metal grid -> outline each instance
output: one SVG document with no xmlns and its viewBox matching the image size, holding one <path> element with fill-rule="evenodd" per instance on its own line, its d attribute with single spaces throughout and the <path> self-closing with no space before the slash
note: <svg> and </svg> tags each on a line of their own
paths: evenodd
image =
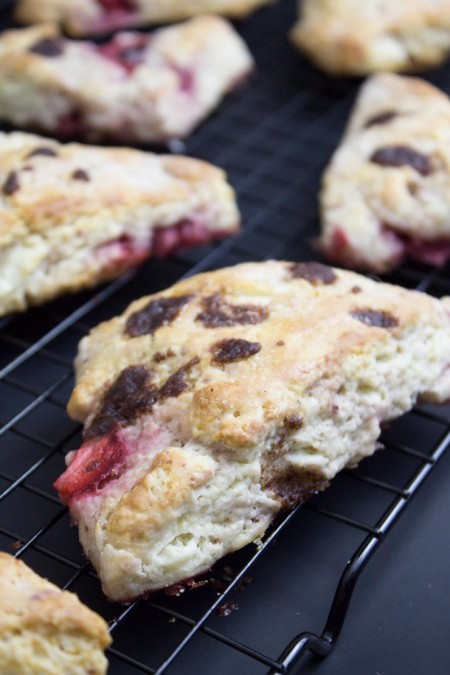
<svg viewBox="0 0 450 675">
<path fill-rule="evenodd" d="M 186 144 L 185 152 L 224 166 L 237 190 L 245 224 L 244 232 L 234 239 L 184 253 L 168 261 L 152 261 L 101 290 L 62 299 L 24 315 L 0 319 L 0 547 L 24 558 L 34 569 L 65 588 L 70 588 L 109 621 L 115 644 L 109 651 L 110 673 L 193 673 L 193 664 L 202 664 L 202 672 L 289 673 L 308 649 L 324 656 L 331 651 L 340 633 L 353 589 L 360 573 L 450 443 L 450 409 L 419 408 L 393 425 L 383 440 L 389 449 L 376 454 L 355 471 L 342 473 L 325 493 L 280 519 L 258 548 L 251 546 L 223 560 L 205 578 L 206 584 L 173 597 L 157 594 L 126 607 L 106 603 L 93 570 L 83 557 L 74 528 L 69 528 L 68 516 L 51 486 L 63 468 L 63 454 L 80 443 L 79 426 L 66 417 L 65 406 L 73 382 L 72 361 L 80 338 L 95 324 L 122 311 L 132 299 L 167 286 L 184 275 L 244 261 L 275 257 L 302 261 L 314 257 L 308 240 L 317 230 L 316 196 L 321 172 L 337 142 L 356 90 L 356 83 L 328 79 L 315 71 L 291 49 L 284 36 L 294 20 L 294 4 L 286 1 L 262 10 L 240 27 L 257 60 L 258 72 L 250 83 L 227 100 L 222 107 Z M 412 263 L 394 274 L 392 281 L 438 295 L 450 293 L 450 270 L 433 271 Z M 450 89 L 450 73 L 435 71 L 432 78 L 445 89 Z M 321 601 L 318 606 L 307 586 L 320 579 Z M 302 607 L 315 605 L 315 612 L 296 611 L 301 596 Z M 327 544 L 327 563 L 323 563 L 322 542 Z M 323 631 L 319 627 L 330 609 Z"/>
</svg>

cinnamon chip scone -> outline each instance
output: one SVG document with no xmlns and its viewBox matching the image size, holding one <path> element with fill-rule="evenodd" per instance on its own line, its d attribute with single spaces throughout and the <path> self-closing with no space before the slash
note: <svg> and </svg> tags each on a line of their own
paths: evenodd
<svg viewBox="0 0 450 675">
<path fill-rule="evenodd" d="M 5 675 L 100 675 L 106 673 L 108 664 L 103 652 L 111 643 L 106 623 L 101 617 L 81 603 L 74 593 L 63 591 L 31 570 L 27 565 L 7 554 L 0 552 L 0 672 Z"/>
<path fill-rule="evenodd" d="M 122 602 L 204 572 L 220 557 L 261 537 L 279 510 L 292 507 L 326 486 L 338 471 L 373 453 L 382 423 L 410 409 L 418 397 L 438 402 L 450 397 L 450 305 L 430 297 L 316 263 L 269 262 L 245 264 L 189 278 L 160 293 L 134 302 L 122 315 L 97 327 L 81 342 L 76 362 L 77 382 L 68 407 L 70 416 L 84 423 L 84 442 L 79 450 L 68 455 L 68 468 L 55 485 L 79 527 L 80 540 L 100 575 L 106 595 Z"/>
<path fill-rule="evenodd" d="M 238 228 L 239 216 L 233 193 L 222 171 L 204 162 L 184 157 L 157 155 L 130 149 L 95 147 L 72 144 L 65 145 L 33 135 L 15 132 L 0 135 L 0 315 L 43 302 L 61 293 L 78 290 L 115 277 L 152 255 L 165 256 L 178 248 L 205 243 L 232 233 Z"/>
<path fill-rule="evenodd" d="M 302 0 L 299 5 L 299 19 L 291 34 L 292 42 L 319 67 L 333 75 L 363 75 L 378 71 L 411 71 L 436 66 L 446 58 L 450 49 L 450 0 L 396 0 L 392 2 L 380 0 Z"/>
<path fill-rule="evenodd" d="M 60 23 L 68 33 L 79 36 L 105 33 L 117 29 L 171 22 L 189 18 L 201 14 L 219 14 L 233 18 L 244 18 L 258 8 L 275 0 L 195 0 L 195 2 L 183 0 L 115 0 L 47 0 L 19 0 L 16 4 L 16 18 L 24 24 L 50 21 Z"/>
<path fill-rule="evenodd" d="M 55 24 L 45 24 L 25 29 L 8 31 L 0 35 L 0 118 L 22 128 L 47 131 L 62 137 L 83 137 L 93 141 L 102 138 L 131 142 L 163 142 L 188 135 L 219 103 L 224 96 L 247 76 L 253 66 L 253 60 L 244 42 L 227 21 L 218 17 L 199 17 L 180 25 L 159 30 L 152 34 L 129 32 L 118 33 L 108 42 L 100 45 L 89 41 L 80 42 L 64 38 Z"/>
<path fill-rule="evenodd" d="M 320 198 L 322 229 L 319 245 L 322 251 L 329 259 L 348 266 L 382 273 L 388 271 L 409 257 L 437 266 L 443 265 L 450 257 L 450 101 L 446 95 L 424 81 L 390 74 L 380 74 L 373 77 L 363 85 L 343 139 L 324 174 Z"/>
</svg>

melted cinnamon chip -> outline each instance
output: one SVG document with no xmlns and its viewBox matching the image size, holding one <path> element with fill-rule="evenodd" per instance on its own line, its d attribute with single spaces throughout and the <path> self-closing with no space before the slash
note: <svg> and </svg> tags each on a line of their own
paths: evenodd
<svg viewBox="0 0 450 675">
<path fill-rule="evenodd" d="M 176 356 L 176 354 L 171 348 L 165 353 L 159 352 L 159 351 L 155 353 L 152 360 L 156 363 L 159 363 Z"/>
<path fill-rule="evenodd" d="M 379 125 L 387 123 L 399 115 L 399 113 L 391 110 L 373 116 L 368 119 L 365 124 L 365 129 L 375 125 Z"/>
<path fill-rule="evenodd" d="M 133 338 L 148 334 L 153 334 L 159 327 L 168 325 L 176 318 L 183 307 L 192 297 L 192 295 L 187 295 L 178 297 L 160 298 L 150 302 L 142 309 L 130 315 L 126 323 L 125 332 L 128 336 Z"/>
<path fill-rule="evenodd" d="M 35 156 L 40 156 L 55 157 L 57 156 L 57 152 L 51 148 L 49 147 L 44 146 L 36 148 L 27 155 L 27 158 L 31 158 Z"/>
<path fill-rule="evenodd" d="M 2 187 L 3 193 L 8 196 L 13 194 L 20 189 L 20 185 L 17 172 L 11 171 L 7 177 Z"/>
<path fill-rule="evenodd" d="M 284 426 L 288 429 L 293 430 L 297 430 L 301 428 L 303 424 L 303 421 L 301 417 L 296 415 L 294 416 L 290 416 L 285 418 L 284 421 Z"/>
<path fill-rule="evenodd" d="M 306 501 L 315 494 L 327 487 L 328 482 L 324 477 L 309 471 L 295 472 L 290 471 L 285 473 L 281 472 L 271 475 L 270 470 L 263 467 L 262 483 L 264 490 L 272 492 L 281 503 L 284 508 L 292 509 L 297 505 Z"/>
<path fill-rule="evenodd" d="M 52 58 L 57 57 L 63 54 L 64 49 L 61 40 L 54 38 L 44 38 L 33 45 L 29 50 L 29 52 L 37 54 L 41 56 Z"/>
<path fill-rule="evenodd" d="M 215 328 L 227 326 L 244 325 L 252 325 L 260 323 L 268 318 L 269 312 L 266 308 L 254 305 L 234 305 L 227 303 L 221 295 L 217 294 L 204 298 L 202 302 L 203 311 L 196 316 L 196 321 L 201 321 L 206 328 Z"/>
<path fill-rule="evenodd" d="M 115 426 L 125 426 L 136 419 L 141 414 L 151 410 L 157 398 L 157 387 L 151 383 L 151 372 L 144 366 L 129 366 L 123 370 L 105 394 L 103 400 L 101 408 L 84 434 L 86 438 L 92 438 L 104 435 L 111 431 Z"/>
<path fill-rule="evenodd" d="M 355 319 L 369 326 L 377 327 L 386 329 L 395 327 L 399 325 L 398 319 L 390 313 L 386 311 L 367 309 L 358 309 L 350 312 L 350 315 Z"/>
<path fill-rule="evenodd" d="M 426 176 L 433 173 L 434 167 L 429 157 L 407 146 L 388 146 L 380 148 L 373 153 L 370 158 L 371 162 L 382 166 L 393 167 L 409 166 L 422 175 Z"/>
<path fill-rule="evenodd" d="M 160 389 L 158 393 L 158 398 L 178 397 L 184 390 L 188 388 L 188 384 L 186 381 L 186 375 L 192 368 L 194 366 L 199 363 L 200 359 L 196 356 L 170 376 L 165 383 Z"/>
<path fill-rule="evenodd" d="M 252 342 L 242 339 L 225 339 L 219 341 L 212 345 L 211 350 L 213 353 L 213 363 L 226 363 L 246 359 L 258 353 L 261 349 L 261 344 L 258 342 Z"/>
<path fill-rule="evenodd" d="M 81 169 L 77 169 L 72 173 L 71 177 L 72 179 L 85 182 L 89 182 L 90 181 L 90 177 L 88 173 L 85 170 Z"/>
<path fill-rule="evenodd" d="M 293 279 L 304 279 L 314 286 L 319 285 L 329 285 L 334 283 L 338 279 L 332 268 L 324 264 L 313 262 L 307 262 L 303 263 L 295 263 L 290 266 L 290 269 Z"/>
</svg>

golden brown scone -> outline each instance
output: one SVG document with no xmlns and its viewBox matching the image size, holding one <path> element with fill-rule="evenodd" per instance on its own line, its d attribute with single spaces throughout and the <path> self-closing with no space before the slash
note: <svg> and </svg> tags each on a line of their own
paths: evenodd
<svg viewBox="0 0 450 675">
<path fill-rule="evenodd" d="M 18 127 L 49 132 L 60 137 L 82 137 L 91 141 L 114 138 L 122 142 L 159 143 L 186 136 L 219 104 L 223 97 L 247 76 L 253 67 L 253 60 L 244 42 L 230 24 L 220 17 L 198 17 L 185 23 L 148 34 L 133 32 L 118 33 L 108 42 L 100 45 L 89 41 L 80 42 L 64 38 L 55 24 L 45 24 L 29 28 L 7 31 L 0 35 L 0 118 Z"/>
<path fill-rule="evenodd" d="M 53 584 L 36 574 L 26 564 L 0 551 L 0 672 L 4 675 L 99 675 L 106 673 L 108 664 L 103 652 L 111 643 L 107 625 L 101 617 L 81 603 L 75 594 L 61 590 Z"/>
<path fill-rule="evenodd" d="M 383 0 L 302 0 L 299 5 L 299 19 L 291 34 L 292 42 L 310 58 L 317 66 L 334 75 L 363 75 L 378 71 L 412 71 L 436 66 L 447 57 L 450 47 L 450 0 L 397 0 L 390 2 Z"/>
<path fill-rule="evenodd" d="M 160 0 L 156 2 L 152 0 L 76 0 L 19 0 L 16 4 L 16 18 L 24 24 L 51 21 L 61 24 L 68 33 L 79 36 L 105 33 L 117 29 L 172 22 L 192 17 L 201 14 L 219 14 L 233 18 L 243 18 L 258 8 L 275 0 Z"/>
<path fill-rule="evenodd" d="M 442 266 L 450 257 L 450 99 L 443 93 L 423 80 L 391 74 L 378 74 L 370 78 L 362 87 L 343 139 L 324 174 L 320 198 L 322 229 L 319 245 L 325 256 L 336 262 L 353 268 L 366 269 L 381 273 L 389 271 L 409 256 L 435 266 Z"/>
<path fill-rule="evenodd" d="M 418 397 L 442 401 L 450 397 L 450 315 L 448 305 L 433 298 L 316 263 L 270 262 L 241 265 L 189 278 L 166 291 L 134 302 L 122 315 L 97 327 L 81 342 L 76 363 L 77 383 L 69 404 L 69 415 L 84 423 L 85 441 L 80 449 L 69 456 L 68 468 L 55 485 L 78 525 L 81 542 L 98 571 L 106 594 L 114 600 L 127 600 L 203 572 L 223 555 L 260 538 L 279 510 L 296 505 L 321 488 L 341 469 L 373 453 L 382 423 L 410 409 Z"/>
<path fill-rule="evenodd" d="M 124 270 L 136 265 L 151 255 L 166 255 L 179 248 L 204 243 L 233 233 L 239 226 L 239 216 L 233 192 L 221 170 L 201 161 L 184 157 L 158 155 L 130 149 L 96 147 L 73 144 L 64 145 L 38 136 L 16 132 L 0 134 L 0 315 L 41 303 L 62 293 L 77 290 L 120 275 Z"/>
</svg>

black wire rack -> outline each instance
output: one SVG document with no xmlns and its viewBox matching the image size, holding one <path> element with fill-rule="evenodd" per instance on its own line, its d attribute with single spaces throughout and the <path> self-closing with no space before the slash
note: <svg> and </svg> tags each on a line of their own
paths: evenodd
<svg viewBox="0 0 450 675">
<path fill-rule="evenodd" d="M 62 298 L 44 307 L 0 320 L 0 548 L 14 553 L 60 586 L 74 591 L 109 621 L 114 643 L 108 654 L 111 674 L 208 672 L 215 675 L 301 672 L 301 658 L 308 650 L 323 656 L 331 652 L 340 634 L 355 586 L 362 571 L 450 444 L 450 409 L 421 406 L 391 426 L 382 438 L 385 448 L 353 470 L 341 473 L 326 492 L 278 520 L 263 541 L 225 558 L 198 583 L 174 596 L 159 593 L 124 607 L 105 601 L 96 575 L 83 556 L 76 532 L 51 485 L 64 468 L 63 455 L 80 443 L 80 428 L 66 416 L 65 406 L 73 384 L 72 363 L 79 339 L 100 321 L 122 312 L 132 299 L 162 289 L 185 275 L 241 262 L 271 258 L 305 260 L 315 257 L 309 243 L 318 228 L 316 200 L 322 171 L 338 141 L 359 83 L 329 79 L 309 66 L 290 46 L 285 36 L 295 17 L 294 3 L 285 1 L 264 9 L 238 27 L 255 55 L 258 68 L 253 79 L 226 100 L 221 108 L 186 142 L 185 152 L 223 166 L 237 191 L 245 225 L 241 234 L 218 245 L 198 248 L 164 261 L 154 260 L 99 290 Z M 409 263 L 389 280 L 439 296 L 450 293 L 450 269 L 435 271 Z M 450 90 L 450 72 L 435 70 L 429 79 Z"/>
</svg>

